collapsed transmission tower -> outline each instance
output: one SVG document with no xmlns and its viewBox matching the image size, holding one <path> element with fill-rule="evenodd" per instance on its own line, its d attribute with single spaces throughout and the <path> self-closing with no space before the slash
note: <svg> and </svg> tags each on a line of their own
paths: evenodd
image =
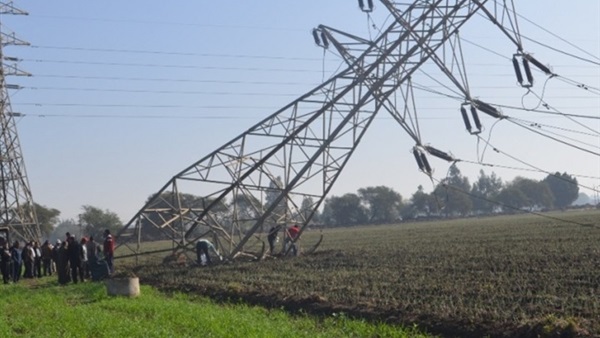
<svg viewBox="0 0 600 338">
<path fill-rule="evenodd" d="M 428 60 L 433 61 L 465 95 L 465 106 L 498 118 L 503 117 L 490 106 L 471 97 L 464 74 L 453 75 L 459 67 L 447 67 L 447 61 L 457 65 L 463 62 L 455 57 L 449 61 L 436 53 L 455 47 L 458 31 L 480 9 L 493 21 L 495 16 L 484 7 L 488 0 L 417 0 L 411 4 L 380 0 L 394 20 L 373 40 L 362 39 L 325 26 L 320 26 L 313 31 L 315 42 L 325 48 L 334 47 L 348 65 L 344 70 L 256 124 L 243 133 L 177 174 L 152 196 L 117 235 L 119 245 L 129 248 L 133 255 L 172 251 L 187 251 L 201 236 L 210 236 L 230 260 L 242 254 L 260 258 L 264 255 L 264 239 L 270 227 L 294 223 L 301 226 L 300 234 L 306 229 L 352 155 L 373 120 L 382 109 L 393 117 L 416 143 L 414 153 L 420 169 L 426 173 L 432 174 L 425 153 L 449 161 L 454 160 L 450 155 L 422 143 L 416 119 L 410 119 L 410 114 L 397 110 L 390 98 L 395 92 L 401 92 L 407 102 L 411 96 L 411 76 Z M 172 241 L 172 248 L 149 250 L 139 243 L 141 238 L 158 239 L 147 234 L 159 234 Z M 362 11 L 373 11 L 373 1 L 359 1 Z"/>
<path fill-rule="evenodd" d="M 13 32 L 8 33 L 0 19 L 0 123 L 1 127 L 0 146 L 0 226 L 9 228 L 10 232 L 21 240 L 41 240 L 41 235 L 35 211 L 35 207 L 26 172 L 17 131 L 15 118 L 21 114 L 12 111 L 9 95 L 9 89 L 19 89 L 19 86 L 7 84 L 6 77 L 10 75 L 23 76 L 31 75 L 18 69 L 15 63 L 19 60 L 17 58 L 4 56 L 4 47 L 11 45 L 29 45 L 28 43 L 17 38 Z M 15 15 L 27 15 L 27 13 L 13 6 L 12 2 L 0 2 L 0 16 L 8 14 Z"/>
</svg>

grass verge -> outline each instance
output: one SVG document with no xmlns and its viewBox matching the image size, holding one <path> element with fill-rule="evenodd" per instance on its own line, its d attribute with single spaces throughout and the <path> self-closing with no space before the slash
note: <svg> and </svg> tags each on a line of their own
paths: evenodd
<svg viewBox="0 0 600 338">
<path fill-rule="evenodd" d="M 321 318 L 306 316 L 292 316 L 283 311 L 244 305 L 219 305 L 205 298 L 183 294 L 165 295 L 148 286 L 142 286 L 142 296 L 133 299 L 107 296 L 103 283 L 81 283 L 76 285 L 60 286 L 50 277 L 37 280 L 27 280 L 15 285 L 0 285 L 1 300 L 0 305 L 0 332 L 12 337 L 40 337 L 44 336 L 77 337 L 249 337 L 428 337 L 414 328 L 404 328 L 383 324 L 373 324 L 360 320 L 349 319 L 343 315 Z"/>
</svg>

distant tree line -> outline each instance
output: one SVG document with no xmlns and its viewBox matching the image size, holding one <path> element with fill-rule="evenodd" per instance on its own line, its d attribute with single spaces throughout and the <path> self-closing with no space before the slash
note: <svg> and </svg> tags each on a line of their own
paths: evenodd
<svg viewBox="0 0 600 338">
<path fill-rule="evenodd" d="M 59 219 L 60 211 L 56 209 L 48 207 L 35 203 L 36 213 L 40 230 L 44 239 L 48 239 L 54 241 L 57 239 L 64 239 L 66 233 L 69 232 L 77 237 L 88 236 L 93 236 L 100 239 L 104 230 L 108 229 L 114 232 L 121 228 L 123 225 L 117 214 L 108 210 L 103 210 L 94 206 L 86 205 L 82 206 L 82 212 L 78 215 L 77 220 L 69 219 Z"/>
<path fill-rule="evenodd" d="M 430 193 L 425 192 L 423 187 L 419 186 L 409 199 L 405 200 L 399 193 L 385 186 L 359 188 L 357 192 L 325 198 L 322 212 L 313 212 L 311 223 L 330 227 L 341 226 L 394 223 L 405 219 L 451 217 L 463 217 L 473 215 L 486 215 L 498 213 L 513 213 L 536 210 L 564 209 L 577 199 L 579 190 L 576 178 L 566 173 L 549 174 L 541 181 L 520 177 L 505 183 L 493 173 L 488 176 L 482 169 L 473 185 L 461 173 L 457 166 L 452 165 L 447 176 L 438 183 Z M 85 204 L 76 220 L 59 220 L 60 210 L 34 204 L 43 236 L 50 239 L 63 238 L 66 232 L 82 236 L 100 236 L 105 228 L 115 232 L 124 225 L 114 212 Z M 276 188 L 281 187 L 281 178 L 272 181 L 273 190 L 267 193 L 263 202 L 251 194 L 241 193 L 233 197 L 231 201 L 222 201 L 213 206 L 211 217 L 222 224 L 232 223 L 253 225 L 256 219 L 275 202 L 279 192 Z M 209 198 L 186 194 L 175 195 L 168 191 L 161 194 L 159 199 L 153 194 L 146 202 L 154 201 L 148 208 L 158 210 L 153 214 L 147 215 L 142 224 L 144 240 L 157 239 L 163 236 L 159 228 L 150 225 L 171 213 L 176 200 L 183 209 L 202 210 L 215 201 Z M 265 222 L 265 226 L 301 219 L 307 219 L 313 211 L 314 200 L 305 196 L 294 215 L 290 215 L 284 200 L 279 201 L 272 214 Z"/>
<path fill-rule="evenodd" d="M 472 184 L 461 173 L 457 166 L 453 165 L 449 170 L 448 175 L 437 184 L 431 193 L 426 193 L 421 185 L 408 200 L 404 200 L 401 195 L 390 188 L 383 186 L 361 188 L 355 193 L 348 193 L 341 196 L 332 196 L 326 199 L 323 211 L 317 221 L 326 226 L 340 226 L 366 224 L 381 224 L 398 222 L 402 219 L 452 217 L 463 217 L 473 215 L 488 215 L 498 213 L 514 213 L 537 210 L 563 209 L 569 206 L 577 199 L 579 190 L 576 178 L 566 173 L 557 173 L 548 175 L 541 181 L 520 177 L 505 183 L 493 173 L 489 176 L 481 169 L 478 179 Z"/>
</svg>

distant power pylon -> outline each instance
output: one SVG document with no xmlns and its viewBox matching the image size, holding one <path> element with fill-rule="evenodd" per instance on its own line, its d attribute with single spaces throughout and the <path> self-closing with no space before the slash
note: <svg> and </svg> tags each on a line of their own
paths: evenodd
<svg viewBox="0 0 600 338">
<path fill-rule="evenodd" d="M 6 77 L 10 75 L 25 76 L 31 75 L 18 69 L 16 64 L 19 60 L 13 57 L 4 56 L 4 47 L 11 45 L 29 45 L 28 43 L 17 38 L 13 32 L 7 32 L 0 18 L 0 125 L 1 129 L 0 142 L 0 226 L 10 228 L 11 234 L 20 240 L 41 240 L 41 235 L 31 191 L 26 172 L 16 127 L 15 118 L 21 115 L 12 110 L 9 95 L 9 89 L 19 89 L 19 86 L 7 84 Z M 0 2 L 0 17 L 5 14 L 18 15 L 27 15 L 28 13 L 14 7 L 12 1 Z"/>
<path fill-rule="evenodd" d="M 495 16 L 516 15 L 495 2 L 492 10 L 485 9 L 487 0 L 419 0 L 408 2 L 380 0 L 392 19 L 388 27 L 384 27 L 374 39 L 363 39 L 322 25 L 313 31 L 315 42 L 325 48 L 335 48 L 347 63 L 347 67 L 328 80 L 259 122 L 240 135 L 177 174 L 158 191 L 125 226 L 117 236 L 117 242 L 130 248 L 134 254 L 156 253 L 170 249 L 144 248 L 139 244 L 144 232 L 158 234 L 173 241 L 172 251 L 189 249 L 199 237 L 208 236 L 214 240 L 222 252 L 231 259 L 240 255 L 262 257 L 260 242 L 264 244 L 268 230 L 275 226 L 298 224 L 302 232 L 306 230 L 378 112 L 383 111 L 390 114 L 416 143 L 413 150 L 419 168 L 430 176 L 431 170 L 426 154 L 448 161 L 454 160 L 451 156 L 421 142 L 416 112 L 397 110 L 391 97 L 397 92 L 401 92 L 406 103 L 412 99 L 411 77 L 427 61 L 433 61 L 464 95 L 463 114 L 468 132 L 475 134 L 481 131 L 479 111 L 498 119 L 503 117 L 494 107 L 471 97 L 459 52 L 452 53 L 457 47 L 457 37 L 459 29 L 478 12 L 497 24 Z M 373 1 L 361 1 L 359 5 L 364 12 L 374 10 Z M 522 51 L 519 40 L 512 37 L 510 31 L 502 30 Z M 471 126 L 465 110 L 471 110 L 475 129 Z"/>
</svg>

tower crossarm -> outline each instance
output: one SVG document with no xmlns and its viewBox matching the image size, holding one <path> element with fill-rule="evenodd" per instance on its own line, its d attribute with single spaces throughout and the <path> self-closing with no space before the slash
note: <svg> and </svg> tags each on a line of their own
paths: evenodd
<svg viewBox="0 0 600 338">
<path fill-rule="evenodd" d="M 424 34 L 431 29 L 430 24 L 427 22 L 418 26 L 413 25 L 409 18 L 405 15 L 394 1 L 386 0 L 380 0 L 396 21 L 412 34 L 414 40 L 418 43 L 422 53 L 432 60 L 438 67 L 448 78 L 463 94 L 468 101 L 471 97 L 466 79 L 466 71 L 462 57 L 462 53 L 456 50 L 460 48 L 460 44 L 444 44 L 453 40 L 449 39 L 457 36 L 459 30 L 464 23 L 479 10 L 486 10 L 484 5 L 488 0 L 473 0 L 460 3 L 457 1 L 445 1 L 445 4 L 436 7 L 434 16 L 447 17 L 448 13 L 456 6 L 464 7 L 462 14 L 450 18 L 440 27 L 438 32 L 430 38 L 425 38 Z M 443 55 L 447 54 L 445 50 L 447 48 L 453 50 L 449 53 L 452 59 L 450 61 L 458 73 L 459 78 L 453 74 L 456 73 L 448 67 L 448 61 L 436 52 L 441 48 L 443 49 Z M 425 4 L 429 1 L 421 1 Z"/>
<path fill-rule="evenodd" d="M 434 12 L 436 16 L 447 17 L 447 22 L 440 26 L 439 34 L 443 38 L 430 37 L 426 38 L 420 34 L 431 31 L 431 22 L 425 21 L 419 25 L 415 25 L 408 21 L 410 17 L 395 4 L 386 0 L 381 0 L 390 11 L 398 24 L 402 26 L 422 51 L 421 55 L 423 60 L 430 58 L 466 96 L 470 98 L 466 81 L 466 73 L 461 64 L 465 64 L 461 61 L 457 66 L 462 80 L 457 79 L 446 65 L 445 61 L 437 55 L 436 51 L 452 38 L 463 24 L 483 5 L 484 1 L 475 6 L 466 1 L 461 6 L 465 6 L 464 13 L 453 15 L 449 12 L 462 4 L 437 6 Z M 362 45 L 366 48 L 374 44 L 369 41 L 327 26 L 320 25 L 318 29 L 329 46 L 333 46 L 348 65 L 356 68 L 357 73 L 363 71 L 363 65 L 357 62 L 357 56 L 353 53 L 357 46 Z M 401 126 L 414 141 L 419 145 L 421 144 L 417 122 L 409 124 L 406 118 L 407 113 L 401 114 L 390 99 L 381 97 L 375 93 L 377 101 Z M 401 85 L 407 88 L 402 91 L 405 103 L 409 101 L 411 89 L 411 81 L 406 81 Z M 386 61 L 391 64 L 400 62 L 396 54 L 390 54 Z M 368 78 L 367 83 L 372 84 L 375 79 Z M 423 24 L 427 25 L 427 29 L 423 28 Z M 417 121 L 416 117 L 410 121 Z"/>
<path fill-rule="evenodd" d="M 327 41 L 329 46 L 333 46 L 349 67 L 353 67 L 357 73 L 363 73 L 365 70 L 363 65 L 357 61 L 357 57 L 349 49 L 359 45 L 367 46 L 372 45 L 371 41 L 365 40 L 327 26 L 319 25 L 318 30 Z M 400 125 L 405 131 L 417 144 L 421 144 L 419 133 L 415 125 L 410 125 L 407 120 L 406 115 L 401 113 L 389 97 L 383 99 L 379 96 L 376 96 L 379 106 L 388 112 Z M 369 87 L 373 85 L 376 79 L 374 78 L 365 78 L 366 83 Z M 405 81 L 405 83 L 399 85 L 409 90 L 411 87 L 411 81 Z M 343 41 L 339 38 L 346 38 L 346 41 Z M 406 92 L 402 90 L 403 95 Z M 405 101 L 408 102 L 408 97 Z"/>
</svg>

